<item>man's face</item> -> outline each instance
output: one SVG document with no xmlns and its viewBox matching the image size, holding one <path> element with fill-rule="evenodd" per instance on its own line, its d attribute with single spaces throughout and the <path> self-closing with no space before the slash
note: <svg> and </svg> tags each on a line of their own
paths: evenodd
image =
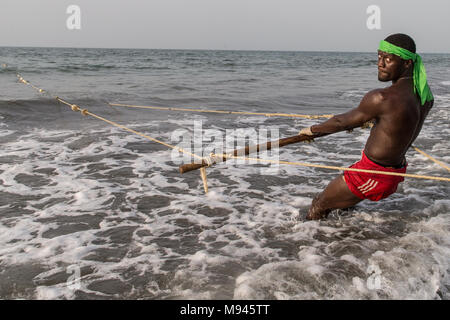
<svg viewBox="0 0 450 320">
<path fill-rule="evenodd" d="M 395 80 L 400 77 L 404 70 L 404 61 L 399 57 L 395 55 L 384 52 L 379 50 L 378 53 L 378 80 L 384 82 Z"/>
</svg>

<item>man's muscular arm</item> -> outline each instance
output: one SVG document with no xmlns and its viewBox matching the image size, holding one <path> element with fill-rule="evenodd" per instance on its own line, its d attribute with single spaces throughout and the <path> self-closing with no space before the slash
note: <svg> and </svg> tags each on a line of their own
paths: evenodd
<svg viewBox="0 0 450 320">
<path fill-rule="evenodd" d="M 320 124 L 314 125 L 310 128 L 313 134 L 320 133 L 327 133 L 329 134 L 351 129 L 362 126 L 366 122 L 375 119 L 380 115 L 382 111 L 381 106 L 384 99 L 382 89 L 379 89 L 368 92 L 362 99 L 358 107 L 353 109 L 348 112 L 342 114 L 336 115 L 330 119 Z M 301 131 L 300 134 L 304 134 Z"/>
</svg>

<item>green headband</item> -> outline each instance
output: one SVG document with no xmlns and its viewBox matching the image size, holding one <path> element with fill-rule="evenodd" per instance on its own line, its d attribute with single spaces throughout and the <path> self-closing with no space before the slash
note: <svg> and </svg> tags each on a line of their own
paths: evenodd
<svg viewBox="0 0 450 320">
<path fill-rule="evenodd" d="M 421 56 L 408 50 L 402 48 L 383 40 L 380 43 L 379 50 L 388 53 L 396 55 L 405 60 L 412 60 L 414 63 L 413 77 L 414 83 L 414 93 L 418 92 L 421 101 L 421 105 L 425 105 L 425 102 L 430 101 L 434 99 L 433 95 L 428 85 L 427 80 L 427 76 L 426 72 Z"/>
</svg>

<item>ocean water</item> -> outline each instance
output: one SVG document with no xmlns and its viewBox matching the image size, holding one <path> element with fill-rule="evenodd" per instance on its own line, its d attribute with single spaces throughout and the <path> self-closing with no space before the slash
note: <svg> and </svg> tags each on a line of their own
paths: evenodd
<svg viewBox="0 0 450 320">
<path fill-rule="evenodd" d="M 276 52 L 23 48 L 0 48 L 0 63 L 8 64 L 0 70 L 0 278 L 0 298 L 51 299 L 450 299 L 450 185 L 446 182 L 406 178 L 394 196 L 379 202 L 362 202 L 350 210 L 333 212 L 326 221 L 306 221 L 302 219 L 316 193 L 320 192 L 339 172 L 297 166 L 248 163 L 225 163 L 207 169 L 209 192 L 205 195 L 199 171 L 181 175 L 178 170 L 181 161 L 171 149 L 79 113 L 17 81 L 17 72 L 35 85 L 101 116 L 173 145 L 180 145 L 182 137 L 192 138 L 199 123 L 204 137 L 203 148 L 212 146 L 208 135 L 230 131 L 232 138 L 258 133 L 271 132 L 267 138 L 295 135 L 299 129 L 321 121 L 248 115 L 195 113 L 110 107 L 108 102 L 142 105 L 240 111 L 315 114 L 342 113 L 356 106 L 367 91 L 387 85 L 377 81 L 376 53 Z M 445 163 L 449 163 L 450 54 L 423 54 L 424 61 L 436 102 L 415 145 Z M 340 133 L 305 144 L 287 146 L 272 154 L 281 160 L 347 166 L 359 159 L 369 131 L 359 129 L 349 133 Z M 449 177 L 447 172 L 411 149 L 407 154 L 409 173 Z"/>
</svg>

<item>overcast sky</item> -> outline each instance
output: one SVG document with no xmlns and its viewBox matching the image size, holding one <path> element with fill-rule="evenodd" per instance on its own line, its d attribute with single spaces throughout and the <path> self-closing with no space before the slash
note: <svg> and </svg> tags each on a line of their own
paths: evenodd
<svg viewBox="0 0 450 320">
<path fill-rule="evenodd" d="M 0 0 L 0 46 L 102 47 L 113 48 L 219 49 L 233 50 L 358 51 L 370 52 L 376 50 L 379 41 L 392 33 L 407 33 L 416 40 L 418 52 L 435 52 L 450 53 L 449 33 L 450 29 L 450 0 L 264 0 L 39 0 Z M 77 4 L 81 10 L 81 30 L 69 30 L 65 24 L 70 15 L 66 13 L 67 6 Z M 370 15 L 365 12 L 369 5 L 377 5 L 381 10 L 381 30 L 368 30 L 366 23 Z"/>
</svg>

